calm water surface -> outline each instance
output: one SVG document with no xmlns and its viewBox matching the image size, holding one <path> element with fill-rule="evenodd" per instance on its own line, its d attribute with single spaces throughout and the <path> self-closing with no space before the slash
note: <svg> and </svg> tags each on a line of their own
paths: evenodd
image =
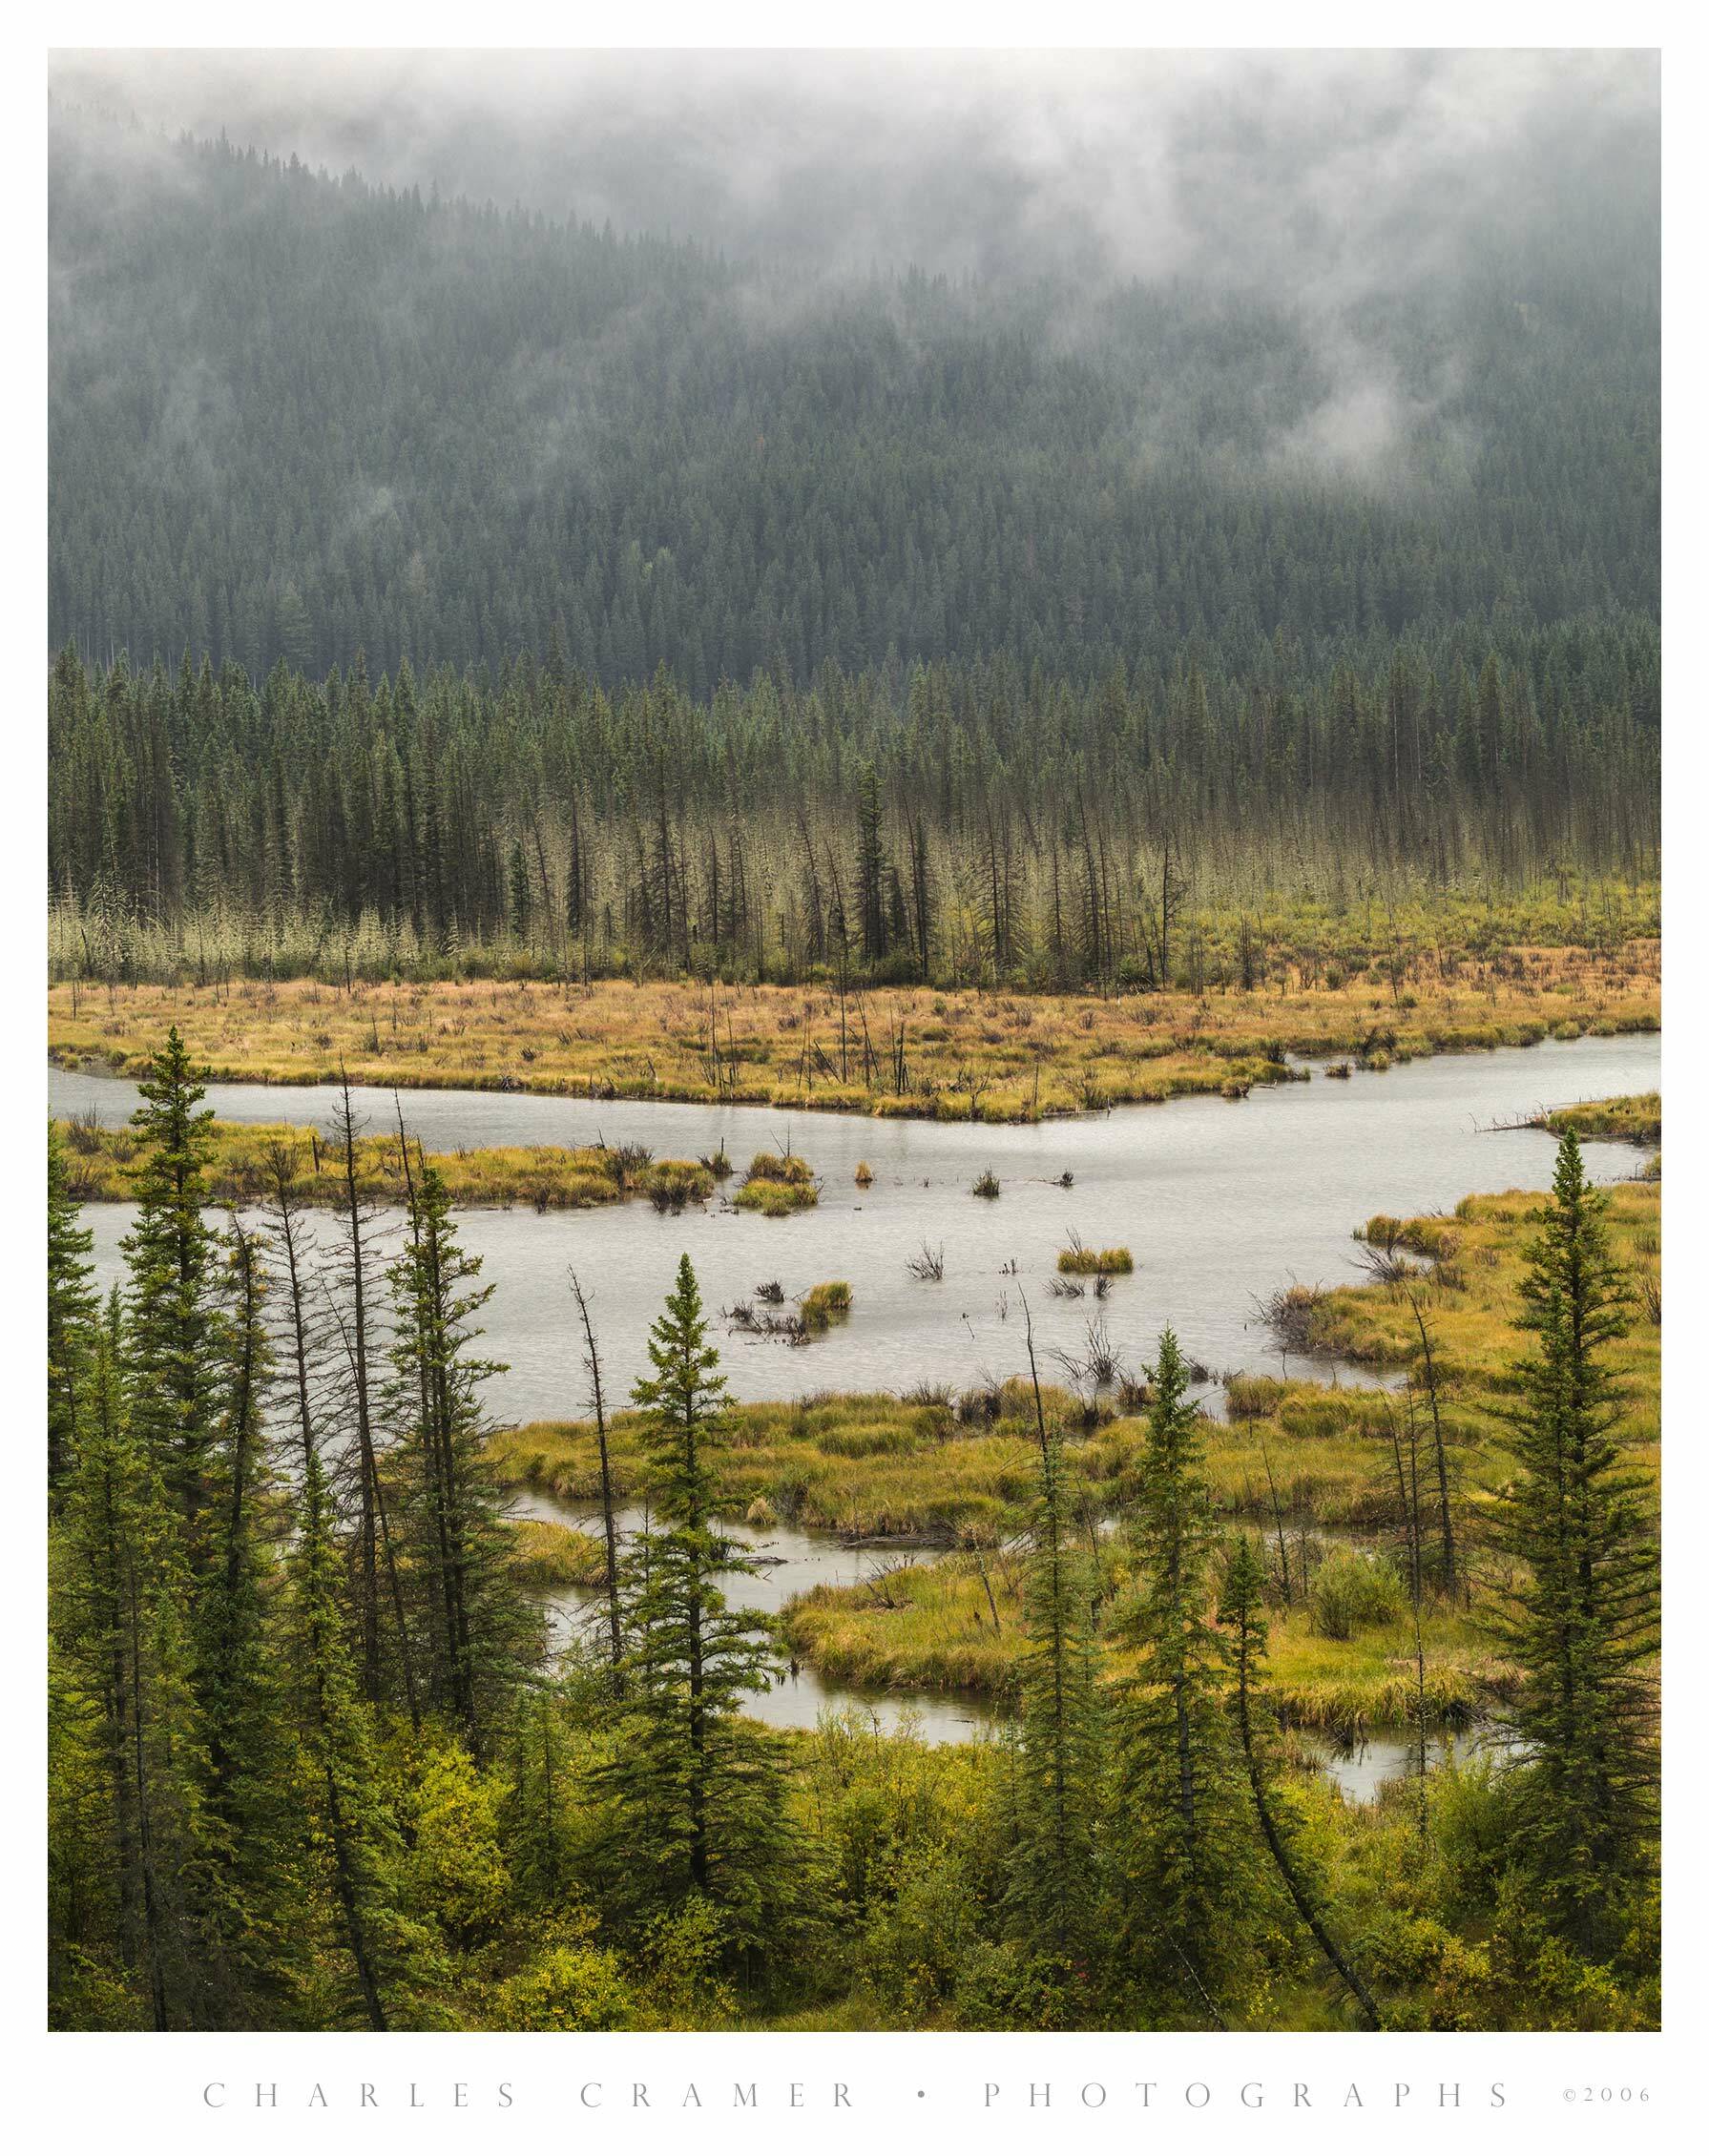
<svg viewBox="0 0 1709 2156">
<path fill-rule="evenodd" d="M 484 1349 L 511 1366 L 489 1391 L 490 1412 L 505 1422 L 582 1413 L 586 1386 L 565 1278 L 573 1261 L 591 1293 L 610 1395 L 621 1396 L 645 1368 L 645 1336 L 684 1250 L 692 1256 L 710 1310 L 724 1310 L 774 1278 L 793 1296 L 826 1277 L 852 1283 L 853 1316 L 803 1349 L 732 1334 L 719 1344 L 734 1393 L 747 1399 L 1000 1379 L 1024 1366 L 1022 1295 L 1030 1301 L 1045 1376 L 1058 1375 L 1052 1355 L 1083 1348 L 1088 1316 L 1102 1315 L 1115 1347 L 1136 1369 L 1172 1322 L 1186 1353 L 1213 1371 L 1282 1372 L 1282 1361 L 1253 1315 L 1253 1298 L 1291 1280 L 1330 1285 L 1357 1276 L 1352 1230 L 1372 1214 L 1449 1209 L 1468 1192 L 1545 1186 L 1554 1148 L 1543 1132 L 1489 1128 L 1544 1107 L 1659 1086 L 1659 1035 L 1637 1035 L 1423 1060 L 1378 1072 L 1256 1089 L 1243 1103 L 1197 1098 L 1028 1127 L 946 1125 L 763 1109 L 584 1102 L 542 1096 L 422 1091 L 403 1095 L 406 1119 L 429 1151 L 496 1145 L 640 1142 L 659 1156 L 711 1154 L 721 1142 L 740 1168 L 757 1150 L 794 1146 L 823 1182 L 818 1209 L 782 1221 L 738 1213 L 721 1200 L 663 1218 L 643 1202 L 576 1213 L 469 1211 L 460 1228 L 494 1285 Z M 1127 1244 L 1137 1265 L 1101 1305 L 1052 1297 L 1055 1254 L 1073 1231 L 1093 1245 Z M 333 1103 L 329 1089 L 213 1086 L 207 1101 L 224 1119 L 324 1124 Z M 130 1083 L 52 1072 L 52 1107 L 122 1122 L 137 1102 Z M 129 1207 L 87 1208 L 103 1282 L 115 1275 Z M 1632 1148 L 1587 1146 L 1592 1171 L 1602 1180 L 1633 1174 L 1641 1158 Z M 924 1244 L 943 1247 L 945 1280 L 922 1285 L 907 1270 Z M 358 1104 L 374 1130 L 391 1126 L 391 1095 L 364 1090 Z M 997 1201 L 971 1197 L 970 1183 L 989 1165 L 1002 1181 Z M 862 1159 L 876 1176 L 865 1192 L 852 1179 Z"/>
</svg>

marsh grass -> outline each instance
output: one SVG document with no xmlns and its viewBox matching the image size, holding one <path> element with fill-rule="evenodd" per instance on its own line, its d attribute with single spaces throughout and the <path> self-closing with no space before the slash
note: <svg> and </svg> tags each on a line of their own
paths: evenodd
<svg viewBox="0 0 1709 2156">
<path fill-rule="evenodd" d="M 960 1690 L 1007 1705 L 1015 1700 L 1024 1638 L 1021 1553 L 1000 1550 L 983 1561 L 967 1552 L 887 1569 L 881 1580 L 816 1588 L 787 1604 L 781 1624 L 792 1649 L 829 1681 L 865 1688 Z M 1417 1671 L 1411 1620 L 1364 1626 L 1346 1642 L 1326 1637 L 1315 1628 L 1308 1610 L 1272 1611 L 1267 1694 L 1283 1724 L 1354 1741 L 1374 1729 L 1407 1724 L 1417 1711 Z M 1512 1672 L 1461 1611 L 1428 1606 L 1422 1617 L 1426 1716 L 1434 1726 L 1459 1726 L 1495 1709 L 1511 1687 Z M 1105 1680 L 1116 1688 L 1135 1674 L 1134 1656 L 1120 1636 L 1124 1559 L 1115 1550 L 1102 1557 L 1111 1592 L 1105 1599 Z"/>
<path fill-rule="evenodd" d="M 658 1206 L 660 1188 L 679 1189 L 678 1171 L 696 1181 L 690 1195 L 707 1194 L 712 1185 L 694 1163 L 636 1161 L 632 1149 L 519 1147 L 470 1150 L 427 1155 L 445 1180 L 452 1204 L 461 1208 L 530 1205 L 541 1212 L 618 1204 L 644 1192 Z M 274 1149 L 282 1146 L 296 1172 L 299 1202 L 326 1206 L 344 1203 L 344 1188 L 337 1158 L 326 1143 L 302 1126 L 216 1123 L 211 1127 L 212 1152 L 207 1172 L 209 1194 L 217 1202 L 243 1205 L 261 1202 L 271 1190 Z M 67 1139 L 67 1184 L 77 1202 L 129 1202 L 133 1197 L 142 1149 L 129 1126 L 107 1129 L 77 1119 Z M 368 1202 L 400 1203 L 405 1188 L 396 1136 L 374 1135 L 356 1141 L 356 1172 L 359 1194 Z M 661 1187 L 652 1181 L 661 1171 L 673 1171 Z"/>
<path fill-rule="evenodd" d="M 1056 1266 L 1058 1273 L 1065 1275 L 1089 1275 L 1110 1276 L 1130 1275 L 1136 1270 L 1132 1253 L 1126 1246 L 1115 1246 L 1096 1251 L 1084 1244 L 1076 1233 L 1071 1233 L 1068 1246 L 1057 1254 Z"/>
<path fill-rule="evenodd" d="M 1571 1127 L 1581 1138 L 1621 1140 L 1651 1149 L 1661 1145 L 1661 1103 L 1659 1091 L 1636 1095 L 1612 1097 L 1555 1109 L 1537 1118 L 1537 1126 L 1559 1137 Z"/>
<path fill-rule="evenodd" d="M 790 1151 L 781 1154 L 761 1151 L 754 1155 L 734 1201 L 739 1209 L 758 1212 L 767 1218 L 782 1217 L 817 1206 L 820 1191 L 809 1165 Z"/>
<path fill-rule="evenodd" d="M 1355 1058 L 1370 1068 L 1403 1057 L 1537 1042 L 1570 1026 L 1600 1035 L 1659 1025 L 1659 957 L 1653 893 L 1627 911 L 1621 935 L 1593 948 L 1553 903 L 1497 911 L 1448 907 L 1428 936 L 1407 930 L 1407 1004 L 1365 970 L 1329 965 L 1308 946 L 1322 924 L 1299 922 L 1295 941 L 1280 934 L 1265 979 L 1248 990 L 1234 982 L 1099 996 L 975 988 L 868 988 L 863 1005 L 873 1040 L 907 1038 L 905 1090 L 883 1057 L 844 1078 L 826 1078 L 800 1043 L 835 1026 L 834 987 L 733 985 L 719 994 L 719 1055 L 712 1056 L 706 995 L 698 982 L 610 980 L 590 985 L 499 978 L 426 980 L 292 978 L 287 953 L 272 964 L 277 978 L 211 977 L 162 949 L 137 953 L 140 970 L 169 977 L 135 985 L 60 978 L 48 993 L 50 1058 L 62 1066 L 134 1074 L 148 1063 L 170 1024 L 177 1024 L 193 1059 L 221 1081 L 328 1083 L 345 1067 L 356 1085 L 535 1090 L 588 1098 L 728 1101 L 969 1120 L 1029 1121 L 1100 1105 L 1157 1101 L 1297 1078 L 1283 1058 Z M 1340 935 L 1382 943 L 1387 925 L 1362 913 Z M 63 953 L 66 971 L 82 966 L 75 937 Z"/>
<path fill-rule="evenodd" d="M 511 1568 L 517 1583 L 531 1591 L 544 1592 L 558 1587 L 592 1589 L 605 1586 L 607 1555 L 601 1539 L 560 1523 L 520 1518 L 508 1524 L 511 1539 Z"/>
<path fill-rule="evenodd" d="M 823 1332 L 835 1320 L 845 1319 L 851 1311 L 853 1296 L 849 1283 L 841 1279 L 815 1284 L 801 1301 L 801 1321 L 809 1332 Z"/>
<path fill-rule="evenodd" d="M 705 1162 L 667 1159 L 653 1163 L 646 1171 L 642 1183 L 645 1195 L 660 1213 L 681 1212 L 689 1203 L 702 1203 L 712 1195 L 715 1186 L 715 1171 Z"/>
</svg>

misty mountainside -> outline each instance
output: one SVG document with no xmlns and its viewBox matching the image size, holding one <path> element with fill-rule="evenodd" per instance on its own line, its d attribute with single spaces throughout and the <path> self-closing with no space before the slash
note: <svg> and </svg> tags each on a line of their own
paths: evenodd
<svg viewBox="0 0 1709 2156">
<path fill-rule="evenodd" d="M 666 668 L 694 698 L 754 674 L 994 654 L 1087 683 L 1115 665 L 1162 679 L 1189 653 L 1214 682 L 1261 672 L 1281 638 L 1320 681 L 1346 662 L 1374 676 L 1403 642 L 1441 668 L 1542 640 L 1651 639 L 1658 612 L 1658 269 L 1654 193 L 1572 184 L 1551 210 L 1436 248 L 1397 226 L 1389 276 L 1335 301 L 1219 277 L 1214 254 L 1154 278 L 1047 268 L 956 278 L 890 262 L 830 269 L 335 176 L 231 143 L 176 139 L 60 105 L 51 138 L 51 643 L 102 663 L 207 653 L 261 676 L 280 660 L 312 677 L 350 664 L 490 666 L 557 641 L 576 670 L 610 688 Z"/>
</svg>

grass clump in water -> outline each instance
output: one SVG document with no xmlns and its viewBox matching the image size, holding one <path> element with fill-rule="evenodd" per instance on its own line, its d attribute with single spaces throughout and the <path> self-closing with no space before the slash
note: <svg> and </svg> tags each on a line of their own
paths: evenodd
<svg viewBox="0 0 1709 2156">
<path fill-rule="evenodd" d="M 1096 1251 L 1084 1244 L 1076 1233 L 1071 1233 L 1069 1244 L 1057 1256 L 1057 1271 L 1062 1274 L 1113 1275 L 1131 1275 L 1136 1268 L 1131 1250 L 1126 1246 L 1115 1246 Z"/>
<path fill-rule="evenodd" d="M 1000 1195 L 1000 1180 L 989 1166 L 975 1180 L 971 1187 L 973 1195 L 985 1199 L 997 1199 Z"/>
<path fill-rule="evenodd" d="M 840 1279 L 815 1284 L 801 1300 L 801 1321 L 807 1330 L 817 1332 L 826 1330 L 832 1321 L 847 1318 L 852 1306 L 852 1290 L 848 1282 Z"/>
<path fill-rule="evenodd" d="M 1537 1125 L 1558 1138 L 1571 1127 L 1580 1138 L 1620 1140 L 1647 1147 L 1659 1147 L 1661 1136 L 1661 1104 L 1659 1091 L 1636 1095 L 1612 1097 L 1555 1109 L 1539 1118 Z"/>
<path fill-rule="evenodd" d="M 740 1209 L 759 1212 L 766 1217 L 782 1217 L 818 1205 L 819 1188 L 809 1164 L 791 1152 L 781 1154 L 761 1151 L 754 1155 L 734 1202 Z"/>
<path fill-rule="evenodd" d="M 657 1211 L 662 1213 L 681 1212 L 688 1203 L 702 1203 L 711 1196 L 714 1187 L 714 1171 L 707 1165 L 698 1161 L 665 1159 L 653 1163 L 645 1171 L 642 1183 L 644 1193 Z"/>
</svg>

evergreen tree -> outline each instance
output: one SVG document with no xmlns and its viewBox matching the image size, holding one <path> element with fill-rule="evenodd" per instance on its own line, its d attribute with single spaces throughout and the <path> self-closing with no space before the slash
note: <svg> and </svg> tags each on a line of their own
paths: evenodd
<svg viewBox="0 0 1709 2156">
<path fill-rule="evenodd" d="M 1575 1134 L 1569 1128 L 1558 1148 L 1551 1197 L 1543 1208 L 1521 1290 L 1521 1323 L 1535 1337 L 1536 1348 L 1516 1366 L 1517 1399 L 1497 1409 L 1510 1430 L 1517 1468 L 1501 1510 L 1501 1541 L 1524 1568 L 1500 1632 L 1525 1679 L 1510 1715 L 1524 1750 L 1519 1774 L 1528 1830 L 1525 1850 L 1538 1896 L 1562 1932 L 1584 1952 L 1606 1950 L 1633 1888 L 1656 1868 L 1658 1787 L 1655 1709 L 1658 1639 L 1658 1555 L 1647 1485 L 1620 1453 L 1618 1392 L 1607 1370 L 1605 1352 L 1630 1323 L 1627 1285 L 1609 1243 L 1606 1196 L 1588 1182 Z"/>
<path fill-rule="evenodd" d="M 771 1686 L 778 1669 L 766 1626 L 749 1612 L 730 1607 L 718 1577 L 753 1572 L 742 1544 L 716 1530 L 719 1453 L 727 1441 L 727 1387 L 707 1335 L 698 1280 L 686 1254 L 647 1346 L 654 1376 L 637 1381 L 633 1397 L 646 1414 L 646 1494 L 657 1525 L 636 1538 L 628 1557 L 627 1710 L 604 1780 L 615 1806 L 614 1855 L 621 1868 L 618 1889 L 636 1915 L 673 1912 L 696 1897 L 719 1910 L 731 1945 L 761 1947 L 797 1855 L 786 1814 L 782 1760 L 776 1737 L 746 1723 L 740 1712 L 743 1693 Z"/>
<path fill-rule="evenodd" d="M 158 1462 L 133 1416 L 122 1316 L 115 1290 L 92 1352 L 88 1408 L 64 1506 L 64 1533 L 53 1629 L 89 1712 L 104 1784 L 102 1803 L 113 1892 L 110 1933 L 86 1940 L 88 1949 L 110 1953 L 141 2020 L 155 2028 L 213 2026 L 225 2017 L 226 1960 L 209 1916 L 216 1863 L 201 1802 L 207 1771 L 196 1698 L 182 1523 Z"/>
<path fill-rule="evenodd" d="M 422 1159 L 410 1169 L 406 1192 L 408 1241 L 388 1272 L 396 1316 L 387 1400 L 402 1473 L 403 1519 L 412 1575 L 421 1585 L 422 1669 L 428 1702 L 452 1715 L 478 1767 L 490 1752 L 494 1721 L 502 1714 L 524 1660 L 531 1658 L 537 1629 L 510 1578 L 505 1493 L 485 1458 L 480 1385 L 503 1367 L 469 1352 L 481 1330 L 474 1320 L 493 1291 L 480 1282 L 481 1263 L 456 1241 L 448 1194 L 440 1172 Z"/>
<path fill-rule="evenodd" d="M 331 1496 L 317 1452 L 310 1450 L 301 1477 L 296 1503 L 296 1534 L 288 1562 L 287 1632 L 303 1759 L 301 1787 L 310 1851 L 309 1876 L 330 1897 L 338 1953 L 330 1998 L 316 2001 L 315 2024 L 337 2026 L 357 2019 L 377 2030 L 391 2026 L 396 1989 L 408 1971 L 408 1933 L 398 1907 L 397 1874 L 403 1856 L 397 1825 L 384 1798 L 372 1709 L 365 1699 L 348 1642 L 343 1560 L 335 1539 Z"/>
<path fill-rule="evenodd" d="M 128 1316 L 132 1421 L 180 1516 L 192 1580 L 198 1585 L 214 1560 L 214 1456 L 218 1412 L 218 1371 L 210 1341 L 211 1318 L 206 1288 L 212 1238 L 202 1216 L 212 1110 L 198 1109 L 203 1095 L 176 1026 L 138 1088 L 143 1102 L 132 1118 L 145 1151 L 137 1177 L 138 1213 L 131 1233 L 122 1243 L 129 1272 Z"/>
<path fill-rule="evenodd" d="M 1017 1836 L 1005 1900 L 1015 1929 L 1030 1945 L 1084 1963 L 1093 1944 L 1099 1887 L 1102 1752 L 1098 1642 L 1091 1614 L 1089 1565 L 1074 1539 L 1073 1496 L 1058 1432 L 1041 1427 L 1040 1449 L 1024 1598 L 1027 1642 L 1020 1660 L 1021 1759 Z"/>
<path fill-rule="evenodd" d="M 1152 1392 L 1130 1534 L 1137 1583 L 1123 1629 L 1137 1652 L 1137 1668 L 1125 1685 L 1118 1731 L 1118 1775 L 1122 1805 L 1124 1938 L 1152 1981 L 1175 1995 L 1176 2009 L 1190 2023 L 1240 2012 L 1258 1977 L 1256 1950 L 1266 1900 L 1255 1862 L 1249 1790 L 1227 1710 L 1229 1676 L 1226 1644 L 1212 1621 L 1212 1560 L 1216 1543 L 1200 1417 L 1187 1395 L 1187 1370 L 1173 1331 L 1165 1329 L 1149 1377 Z"/>
</svg>

